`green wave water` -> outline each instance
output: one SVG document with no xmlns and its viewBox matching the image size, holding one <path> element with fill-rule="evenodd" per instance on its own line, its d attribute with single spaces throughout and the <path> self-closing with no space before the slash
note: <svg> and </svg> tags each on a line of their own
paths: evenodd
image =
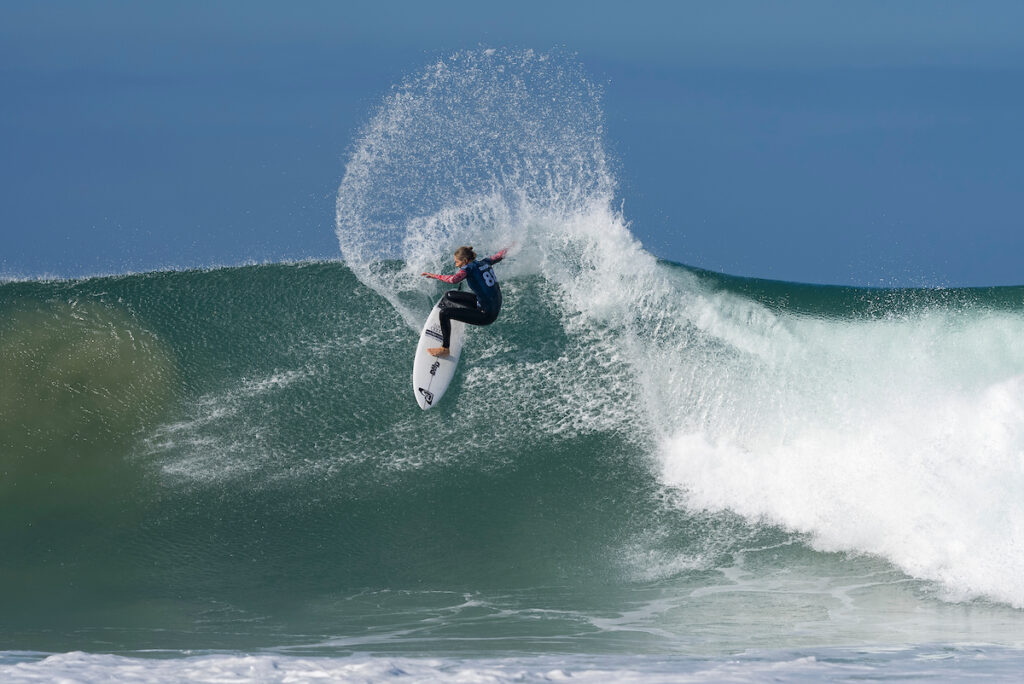
<svg viewBox="0 0 1024 684">
<path fill-rule="evenodd" d="M 507 305 L 499 324 L 472 331 L 456 384 L 439 408 L 425 413 L 415 404 L 409 378 L 416 333 L 387 301 L 360 283 L 343 263 L 308 263 L 0 284 L 2 392 L 0 510 L 4 553 L 0 566 L 5 598 L 0 627 L 8 647 L 37 649 L 244 648 L 316 644 L 330 652 L 358 649 L 362 639 L 384 651 L 474 650 L 484 634 L 488 649 L 609 651 L 723 648 L 741 634 L 714 634 L 713 619 L 816 620 L 833 639 L 887 601 L 937 615 L 959 610 L 939 599 L 948 586 L 913 579 L 886 558 L 814 551 L 816 529 L 790 528 L 767 515 L 741 517 L 726 506 L 695 505 L 689 497 L 704 484 L 667 478 L 662 442 L 670 426 L 653 424 L 636 370 L 596 338 L 623 334 L 605 321 L 597 329 L 566 318 L 549 283 L 535 275 L 505 279 Z M 943 312 L 955 321 L 971 312 L 1018 317 L 1017 290 L 927 292 L 852 290 L 739 280 L 662 263 L 658 272 L 692 285 L 691 297 L 730 298 L 818 325 L 879 324 Z M 998 619 L 1004 608 L 972 608 L 972 624 Z M 875 614 L 871 630 L 914 631 L 918 617 L 881 629 Z M 742 635 L 745 642 L 772 644 L 773 629 Z M 857 621 L 829 614 L 845 601 Z M 691 340 L 683 351 L 702 355 L 701 345 Z M 846 552 L 862 551 L 852 538 Z"/>
<path fill-rule="evenodd" d="M 324 263 L 133 275 L 68 282 L 11 282 L 0 287 L 3 324 L 2 512 L 5 554 L 1 567 L 9 602 L 2 618 L 7 628 L 91 622 L 97 610 L 164 601 L 211 610 L 239 599 L 290 602 L 366 587 L 522 587 L 580 576 L 607 577 L 617 570 L 598 560 L 654 510 L 655 502 L 636 495 L 627 507 L 613 503 L 651 486 L 649 473 L 626 439 L 610 430 L 586 435 L 550 433 L 566 416 L 527 406 L 516 416 L 487 392 L 489 375 L 508 358 L 477 352 L 444 407 L 426 415 L 410 400 L 409 345 L 416 338 L 384 301 L 358 283 L 342 264 Z M 521 346 L 516 354 L 539 366 L 560 361 L 566 340 L 541 306 L 515 306 L 507 319 L 530 316 L 533 325 L 511 325 L 495 344 Z M 545 393 L 536 381 L 508 391 Z M 544 344 L 523 344 L 541 334 Z"/>
</svg>

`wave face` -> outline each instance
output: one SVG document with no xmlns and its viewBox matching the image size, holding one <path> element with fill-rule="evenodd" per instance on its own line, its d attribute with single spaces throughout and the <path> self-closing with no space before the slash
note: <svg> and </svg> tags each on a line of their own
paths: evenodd
<svg viewBox="0 0 1024 684">
<path fill-rule="evenodd" d="M 1015 608 L 1024 607 L 1024 467 L 1024 304 L 1024 289 L 864 290 L 738 279 L 657 260 L 630 235 L 603 150 L 599 93 L 565 57 L 483 51 L 445 59 L 393 90 L 358 140 L 339 191 L 337 231 L 345 263 L 286 264 L 0 285 L 0 542 L 0 577 L 6 597 L 0 628 L 11 648 L 233 648 L 271 645 L 343 651 L 709 651 L 785 644 L 912 640 L 941 622 L 946 639 L 1019 638 Z M 498 266 L 506 304 L 496 325 L 470 331 L 458 378 L 439 407 L 423 413 L 414 402 L 409 375 L 419 327 L 441 289 L 417 274 L 448 268 L 450 247 L 465 243 L 494 250 L 516 241 L 514 255 Z"/>
</svg>

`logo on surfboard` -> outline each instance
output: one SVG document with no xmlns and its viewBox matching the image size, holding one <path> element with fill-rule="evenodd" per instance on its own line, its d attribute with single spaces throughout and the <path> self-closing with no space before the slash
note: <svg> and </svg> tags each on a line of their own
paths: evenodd
<svg viewBox="0 0 1024 684">
<path fill-rule="evenodd" d="M 418 388 L 419 393 L 423 396 L 427 405 L 432 405 L 433 399 L 434 397 L 432 393 L 423 387 Z"/>
</svg>

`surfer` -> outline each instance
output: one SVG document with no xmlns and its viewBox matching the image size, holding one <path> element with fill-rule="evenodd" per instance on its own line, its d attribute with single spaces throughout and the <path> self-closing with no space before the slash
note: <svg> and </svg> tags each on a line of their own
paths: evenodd
<svg viewBox="0 0 1024 684">
<path fill-rule="evenodd" d="M 502 294 L 496 277 L 491 267 L 503 259 L 509 248 L 503 249 L 492 256 L 478 260 L 471 246 L 461 246 L 454 252 L 455 266 L 459 269 L 454 275 L 442 275 L 424 272 L 422 276 L 439 280 L 453 285 L 467 279 L 471 292 L 449 290 L 443 295 L 439 317 L 442 333 L 442 343 L 440 347 L 429 348 L 427 351 L 434 356 L 447 356 L 449 352 L 452 319 L 473 325 L 484 326 L 493 323 L 498 317 L 502 302 Z"/>
</svg>

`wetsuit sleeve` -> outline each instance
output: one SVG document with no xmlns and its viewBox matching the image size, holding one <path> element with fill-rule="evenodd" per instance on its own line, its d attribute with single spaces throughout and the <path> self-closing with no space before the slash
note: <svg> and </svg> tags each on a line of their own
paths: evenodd
<svg viewBox="0 0 1024 684">
<path fill-rule="evenodd" d="M 464 268 L 452 275 L 448 275 L 430 274 L 437 279 L 450 284 L 455 284 L 460 282 L 467 277 L 467 273 Z"/>
<path fill-rule="evenodd" d="M 506 254 L 509 248 L 506 247 L 495 254 L 487 258 L 486 260 L 493 265 L 500 262 Z"/>
</svg>

